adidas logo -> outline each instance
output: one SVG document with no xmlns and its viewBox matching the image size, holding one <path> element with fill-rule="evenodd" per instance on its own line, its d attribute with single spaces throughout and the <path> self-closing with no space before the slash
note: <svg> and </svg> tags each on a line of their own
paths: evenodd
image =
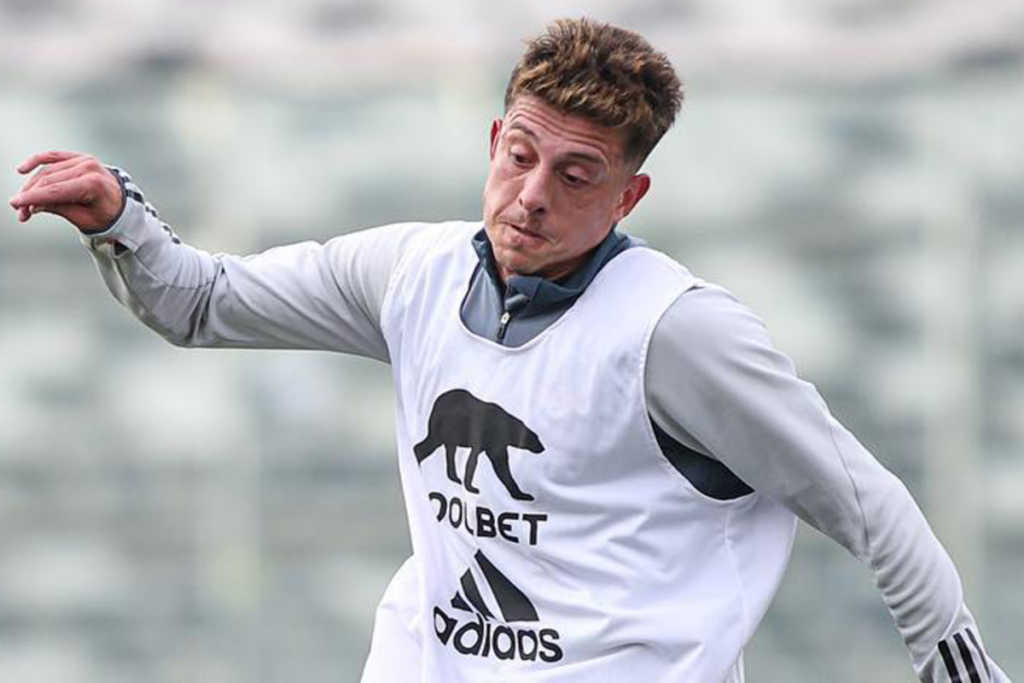
<svg viewBox="0 0 1024 683">
<path fill-rule="evenodd" d="M 535 629 L 528 625 L 512 627 L 512 623 L 539 622 L 539 617 L 535 607 L 526 595 L 492 564 L 482 552 L 478 551 L 474 557 L 475 563 L 504 623 L 496 623 L 495 611 L 490 608 L 471 567 L 461 576 L 460 585 L 449 605 L 456 611 L 472 615 L 472 621 L 466 621 L 462 614 L 451 615 L 438 606 L 434 608 L 435 633 L 442 644 L 455 649 L 460 655 L 491 657 L 501 660 L 541 661 L 549 663 L 560 661 L 565 655 L 558 643 L 560 636 L 557 630 L 550 628 Z"/>
</svg>

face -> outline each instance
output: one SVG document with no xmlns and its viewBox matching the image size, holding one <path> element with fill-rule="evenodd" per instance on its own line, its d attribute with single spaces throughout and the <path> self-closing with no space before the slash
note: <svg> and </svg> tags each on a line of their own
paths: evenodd
<svg viewBox="0 0 1024 683">
<path fill-rule="evenodd" d="M 637 175 L 624 157 L 624 134 L 578 116 L 565 114 L 534 97 L 520 96 L 502 119 L 495 120 L 491 128 L 489 172 L 483 198 L 485 226 L 502 280 L 512 275 L 538 275 L 555 280 L 574 271 L 617 223 L 627 216 L 647 191 L 650 181 L 647 175 Z"/>
</svg>

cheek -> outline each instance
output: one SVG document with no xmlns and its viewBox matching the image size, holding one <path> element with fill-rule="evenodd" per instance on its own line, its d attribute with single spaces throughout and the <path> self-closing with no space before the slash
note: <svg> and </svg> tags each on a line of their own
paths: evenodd
<svg viewBox="0 0 1024 683">
<path fill-rule="evenodd" d="M 488 176 L 485 183 L 483 194 L 483 200 L 485 211 L 489 211 L 497 202 L 497 198 L 499 193 L 500 184 L 497 180 L 493 171 Z"/>
<path fill-rule="evenodd" d="M 489 175 L 485 184 L 484 197 L 484 202 L 487 207 L 499 208 L 508 204 L 517 194 L 517 188 L 518 184 L 515 179 L 510 177 L 499 169 L 494 169 Z"/>
<path fill-rule="evenodd" d="M 571 217 L 565 224 L 571 228 L 564 232 L 562 243 L 571 249 L 589 249 L 601 242 L 616 219 L 606 203 L 588 198 L 575 198 L 568 205 Z"/>
<path fill-rule="evenodd" d="M 573 232 L 582 237 L 592 230 L 589 226 L 598 225 L 607 221 L 608 214 L 604 207 L 590 197 L 582 196 L 570 196 L 565 199 L 564 205 L 572 218 L 572 223 L 578 226 L 583 225 L 589 228 Z"/>
<path fill-rule="evenodd" d="M 520 175 L 516 168 L 510 164 L 506 163 L 498 162 L 492 169 L 490 174 L 496 184 L 506 187 L 520 183 Z"/>
</svg>

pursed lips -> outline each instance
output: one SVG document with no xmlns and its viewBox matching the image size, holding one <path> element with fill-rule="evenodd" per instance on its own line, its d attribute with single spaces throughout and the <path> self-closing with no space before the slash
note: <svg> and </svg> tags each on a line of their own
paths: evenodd
<svg viewBox="0 0 1024 683">
<path fill-rule="evenodd" d="M 511 228 L 515 231 L 536 239 L 547 241 L 547 237 L 542 234 L 511 222 L 505 221 L 505 225 Z"/>
</svg>

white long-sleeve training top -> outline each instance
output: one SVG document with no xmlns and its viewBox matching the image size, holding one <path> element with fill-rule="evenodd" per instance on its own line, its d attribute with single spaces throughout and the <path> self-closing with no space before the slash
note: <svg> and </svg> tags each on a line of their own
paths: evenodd
<svg viewBox="0 0 1024 683">
<path fill-rule="evenodd" d="M 815 529 L 831 537 L 870 568 L 883 601 L 894 618 L 921 682 L 1004 682 L 1010 680 L 985 653 L 978 628 L 966 606 L 956 569 L 903 484 L 880 464 L 831 414 L 813 386 L 797 377 L 792 362 L 772 346 L 762 322 L 723 288 L 707 284 L 680 295 L 656 326 L 649 350 L 644 389 L 653 421 L 678 442 L 724 464 L 752 489 L 781 503 Z M 390 362 L 381 326 L 381 309 L 394 267 L 421 224 L 396 224 L 341 236 L 322 243 L 302 242 L 246 257 L 207 253 L 183 243 L 158 216 L 129 177 L 118 171 L 128 199 L 121 217 L 106 231 L 81 236 L 110 290 L 134 315 L 173 344 L 178 346 L 331 350 Z"/>
</svg>

